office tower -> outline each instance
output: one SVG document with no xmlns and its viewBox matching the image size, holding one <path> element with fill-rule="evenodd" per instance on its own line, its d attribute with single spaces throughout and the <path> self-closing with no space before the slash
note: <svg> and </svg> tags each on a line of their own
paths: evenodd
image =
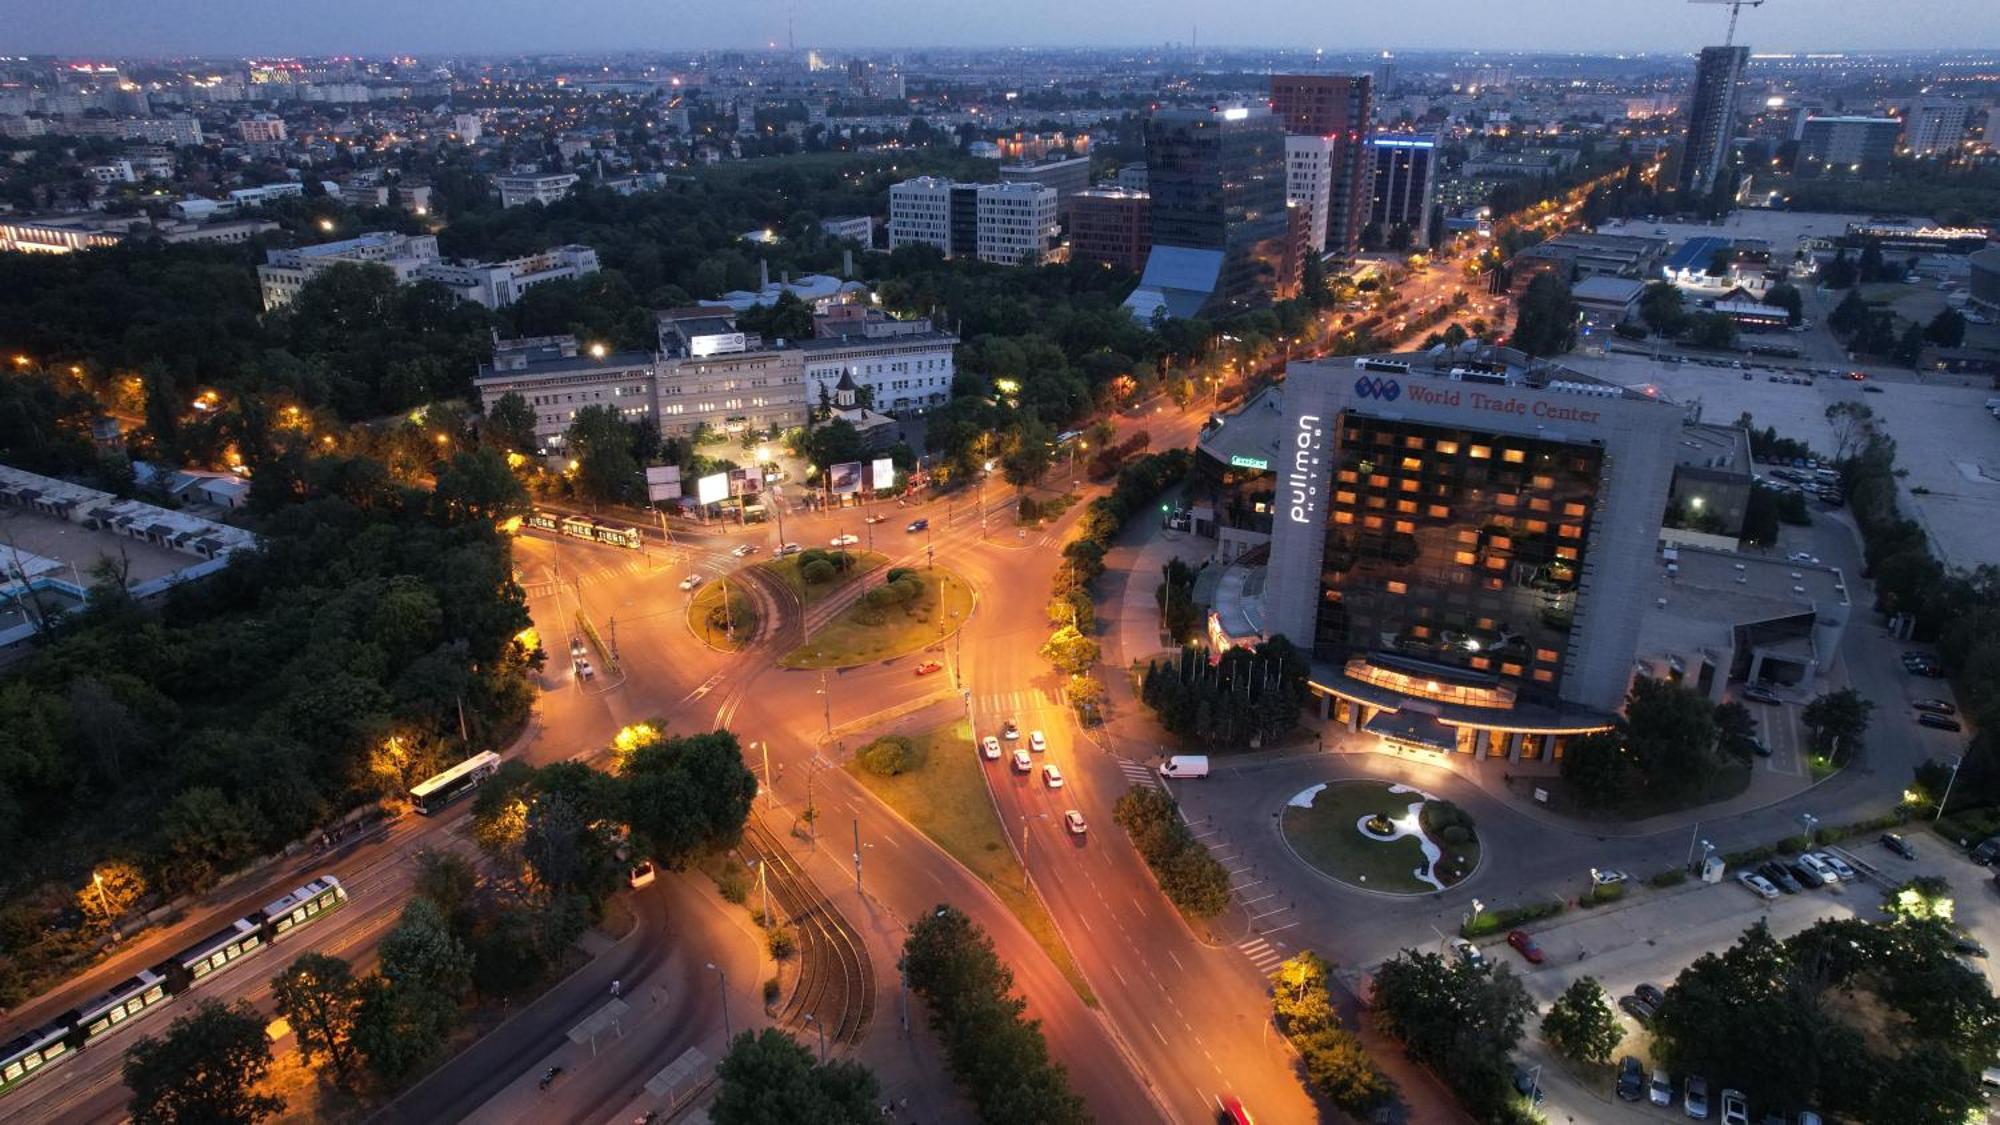
<svg viewBox="0 0 2000 1125">
<path fill-rule="evenodd" d="M 978 185 L 975 199 L 976 231 L 976 254 L 980 261 L 1002 265 L 1040 265 L 1046 258 L 1059 231 L 1057 189 L 1044 184 L 1025 182 Z"/>
<path fill-rule="evenodd" d="M 1065 221 L 1069 220 L 1072 196 L 1090 187 L 1090 158 L 1086 156 L 1058 157 L 1054 158 L 1001 165 L 998 171 L 999 182 L 1044 184 L 1056 190 L 1058 217 Z"/>
<path fill-rule="evenodd" d="M 1556 757 L 1559 738 L 1605 727 L 1626 693 L 1647 601 L 1632 592 L 1653 585 L 1660 513 L 1669 493 L 1684 412 L 1681 406 L 1506 350 L 1489 348 L 1476 353 L 1413 354 L 1293 363 L 1288 371 L 1275 475 L 1273 536 L 1262 604 L 1265 635 L 1282 634 L 1313 653 L 1313 691 L 1332 698 L 1334 717 L 1354 729 L 1450 751 L 1517 754 L 1525 731 L 1537 756 Z"/>
<path fill-rule="evenodd" d="M 1159 110 L 1146 121 L 1146 144 L 1153 245 L 1142 282 L 1125 304 L 1137 319 L 1148 320 L 1159 310 L 1176 317 L 1226 313 L 1267 304 L 1295 293 L 1302 263 L 1297 252 L 1298 227 L 1287 203 L 1285 136 L 1277 118 L 1265 108 Z"/>
<path fill-rule="evenodd" d="M 1437 140 L 1431 136 L 1386 135 L 1372 138 L 1369 145 L 1372 156 L 1372 183 L 1370 221 L 1381 231 L 1385 242 L 1393 239 L 1393 232 L 1399 227 L 1407 229 L 1410 236 L 1406 248 L 1421 249 L 1430 245 L 1432 213 L 1435 201 L 1434 158 Z"/>
<path fill-rule="evenodd" d="M 1300 211 L 1306 227 L 1305 242 L 1311 252 L 1323 254 L 1326 247 L 1333 169 L 1334 142 L 1331 138 L 1314 135 L 1288 135 L 1286 139 L 1288 182 L 1288 201 Z"/>
<path fill-rule="evenodd" d="M 1902 122 L 1894 118 L 1875 118 L 1855 116 L 1807 117 L 1802 131 L 1795 172 L 1800 176 L 1839 175 L 1877 176 L 1886 172 L 1894 155 L 1896 142 L 1903 129 Z"/>
<path fill-rule="evenodd" d="M 1351 257 L 1358 247 L 1360 231 L 1365 225 L 1369 200 L 1367 155 L 1364 143 L 1372 121 L 1372 81 L 1369 75 L 1273 75 L 1270 90 L 1272 112 L 1280 118 L 1287 134 L 1328 137 L 1333 143 L 1324 251 L 1340 257 Z"/>
<path fill-rule="evenodd" d="M 1963 100 L 1947 98 L 1926 98 L 1912 104 L 1905 118 L 1903 144 L 1910 154 L 1918 156 L 1951 158 L 1957 155 L 1965 138 L 1969 114 L 1969 104 Z"/>
<path fill-rule="evenodd" d="M 1071 260 L 1099 262 L 1136 272 L 1143 270 L 1151 243 L 1151 228 L 1149 216 L 1150 197 L 1147 192 L 1116 188 L 1102 188 L 1079 192 L 1071 199 L 1070 230 Z"/>
<path fill-rule="evenodd" d="M 957 182 L 937 177 L 919 177 L 893 184 L 890 190 L 889 249 L 919 244 L 934 246 L 948 257 L 973 257 L 1000 264 L 1042 263 L 1058 230 L 1055 188 L 1033 183 L 978 184 Z"/>
<path fill-rule="evenodd" d="M 925 176 L 899 182 L 891 186 L 889 198 L 888 247 L 892 251 L 910 245 L 931 245 L 948 256 L 951 251 L 951 180 Z"/>
<path fill-rule="evenodd" d="M 1705 47 L 1700 52 L 1692 97 L 1680 181 L 1680 190 L 1692 194 L 1706 194 L 1716 187 L 1729 155 L 1734 132 L 1736 90 L 1749 56 L 1748 46 Z"/>
</svg>

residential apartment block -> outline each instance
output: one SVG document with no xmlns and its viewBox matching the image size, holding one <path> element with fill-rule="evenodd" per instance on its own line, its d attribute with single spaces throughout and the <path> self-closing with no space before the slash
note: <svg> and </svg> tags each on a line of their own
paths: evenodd
<svg viewBox="0 0 2000 1125">
<path fill-rule="evenodd" d="M 445 285 L 461 298 L 495 309 L 512 304 L 527 288 L 548 281 L 597 273 L 599 266 L 595 250 L 585 245 L 567 245 L 526 257 L 496 263 L 460 262 L 440 259 L 435 236 L 372 232 L 351 239 L 296 248 L 268 250 L 266 263 L 257 267 L 266 311 L 288 305 L 311 278 L 341 262 L 378 264 L 392 271 L 401 285 L 430 280 Z"/>
</svg>

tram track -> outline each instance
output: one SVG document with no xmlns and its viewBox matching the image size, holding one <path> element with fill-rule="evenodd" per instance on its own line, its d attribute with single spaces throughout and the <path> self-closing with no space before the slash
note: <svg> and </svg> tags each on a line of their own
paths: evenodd
<svg viewBox="0 0 2000 1125">
<path fill-rule="evenodd" d="M 824 1030 L 830 1043 L 858 1044 L 872 1019 L 875 1005 L 875 973 L 864 941 L 771 832 L 753 821 L 746 829 L 743 849 L 765 865 L 765 879 L 786 923 L 798 928 L 800 974 L 791 995 L 781 1003 L 777 1012 L 779 1023 L 796 1028 L 808 1028 L 807 1017 Z"/>
</svg>

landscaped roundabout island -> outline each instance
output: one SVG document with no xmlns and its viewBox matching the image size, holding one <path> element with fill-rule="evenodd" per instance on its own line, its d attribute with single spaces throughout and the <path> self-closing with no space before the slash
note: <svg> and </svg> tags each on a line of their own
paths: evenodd
<svg viewBox="0 0 2000 1125">
<path fill-rule="evenodd" d="M 1387 893 L 1419 894 L 1448 889 L 1472 873 L 1479 866 L 1480 848 L 1471 817 L 1452 803 L 1409 786 L 1372 780 L 1350 780 L 1318 784 L 1292 797 L 1280 821 L 1286 842 L 1303 861 L 1331 879 L 1356 887 Z"/>
</svg>

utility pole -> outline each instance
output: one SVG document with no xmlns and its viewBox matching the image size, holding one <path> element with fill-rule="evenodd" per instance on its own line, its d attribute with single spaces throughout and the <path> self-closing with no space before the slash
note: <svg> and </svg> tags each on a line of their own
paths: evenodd
<svg viewBox="0 0 2000 1125">
<path fill-rule="evenodd" d="M 820 672 L 820 693 L 823 698 L 823 704 L 825 728 L 826 737 L 831 737 L 831 720 L 830 697 L 827 684 L 827 671 L 823 668 Z"/>
<path fill-rule="evenodd" d="M 617 640 L 615 614 L 615 610 L 608 619 L 607 623 L 609 647 L 613 661 L 616 662 L 620 660 Z"/>
<path fill-rule="evenodd" d="M 764 780 L 766 789 L 768 807 L 780 806 L 782 802 L 777 797 L 774 778 L 771 771 L 768 740 L 763 740 L 758 744 L 762 754 Z"/>
<path fill-rule="evenodd" d="M 773 922 L 769 907 L 767 875 L 768 859 L 760 858 L 758 862 L 758 875 L 762 904 L 762 916 L 764 920 L 764 925 L 768 927 L 772 926 Z"/>
<path fill-rule="evenodd" d="M 854 859 L 855 879 L 857 895 L 862 891 L 862 856 L 858 830 L 858 817 L 853 819 Z"/>
</svg>

